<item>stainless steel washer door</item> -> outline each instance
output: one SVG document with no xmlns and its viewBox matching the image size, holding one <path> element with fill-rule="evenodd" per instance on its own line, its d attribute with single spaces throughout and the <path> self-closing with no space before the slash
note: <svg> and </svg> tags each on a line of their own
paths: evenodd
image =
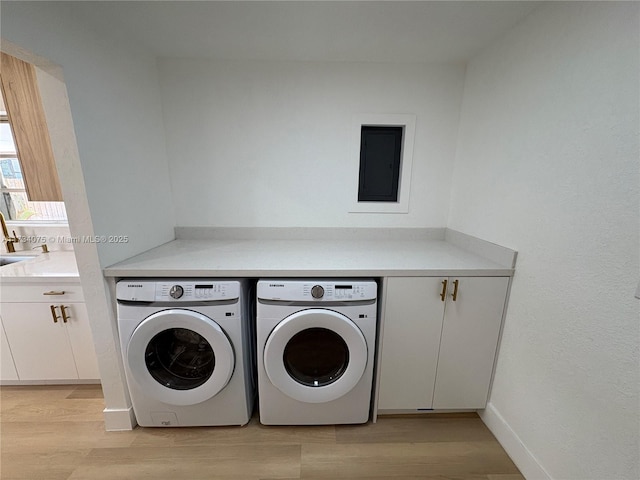
<svg viewBox="0 0 640 480">
<path fill-rule="evenodd" d="M 271 383 L 288 396 L 297 400 L 310 403 L 323 403 L 338 399 L 353 389 L 361 379 L 367 365 L 368 353 L 366 341 L 360 329 L 346 316 L 328 309 L 307 309 L 293 314 L 282 320 L 269 335 L 264 348 L 264 366 Z"/>
<path fill-rule="evenodd" d="M 233 373 L 235 362 L 233 347 L 221 327 L 213 320 L 197 312 L 181 309 L 168 309 L 150 315 L 135 329 L 129 341 L 126 355 L 129 370 L 134 381 L 149 395 L 162 402 L 173 405 L 191 405 L 203 402 L 219 393 L 228 383 Z"/>
</svg>

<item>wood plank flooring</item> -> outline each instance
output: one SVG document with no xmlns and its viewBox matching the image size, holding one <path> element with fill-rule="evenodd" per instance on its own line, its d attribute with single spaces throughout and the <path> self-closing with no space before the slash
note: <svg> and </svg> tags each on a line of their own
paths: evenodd
<svg viewBox="0 0 640 480">
<path fill-rule="evenodd" d="M 383 417 L 375 424 L 350 426 L 278 427 L 260 425 L 256 415 L 246 427 L 156 428 L 139 428 L 129 432 L 104 432 L 102 412 L 104 405 L 100 386 L 95 385 L 67 386 L 0 387 L 0 479 L 5 480 L 116 480 L 120 479 L 189 480 L 347 479 L 462 480 L 524 480 L 518 470 L 476 414 Z"/>
</svg>

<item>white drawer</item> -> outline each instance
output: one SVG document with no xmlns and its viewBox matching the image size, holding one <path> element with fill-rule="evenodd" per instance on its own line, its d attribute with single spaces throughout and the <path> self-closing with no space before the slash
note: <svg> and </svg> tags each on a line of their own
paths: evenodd
<svg viewBox="0 0 640 480">
<path fill-rule="evenodd" d="M 57 303 L 64 302 L 84 302 L 82 289 L 80 283 L 63 283 L 59 284 L 53 283 L 44 283 L 40 284 L 18 285 L 2 285 L 0 288 L 0 303 L 27 302 Z"/>
</svg>

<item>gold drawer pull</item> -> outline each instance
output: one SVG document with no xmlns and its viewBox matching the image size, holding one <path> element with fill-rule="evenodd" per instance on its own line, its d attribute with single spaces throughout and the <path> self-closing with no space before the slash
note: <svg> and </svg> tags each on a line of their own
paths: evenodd
<svg viewBox="0 0 640 480">
<path fill-rule="evenodd" d="M 455 302 L 457 299 L 458 292 L 459 280 L 455 279 L 453 283 L 454 283 L 454 291 L 452 295 L 452 300 Z"/>
<path fill-rule="evenodd" d="M 442 301 L 444 302 L 446 298 L 447 285 L 448 281 L 446 279 L 442 281 L 442 291 L 440 295 Z"/>
<path fill-rule="evenodd" d="M 52 296 L 54 296 L 65 295 L 65 291 L 55 291 L 51 290 L 53 291 L 44 292 L 43 295 Z"/>
<path fill-rule="evenodd" d="M 53 319 L 53 322 L 56 323 L 58 322 L 58 318 L 59 318 L 56 313 L 56 308 L 54 305 L 50 305 L 50 308 Z"/>
<path fill-rule="evenodd" d="M 67 323 L 69 319 L 71 316 L 67 314 L 66 308 L 69 308 L 62 305 L 60 305 L 60 308 L 63 320 L 63 323 Z"/>
</svg>

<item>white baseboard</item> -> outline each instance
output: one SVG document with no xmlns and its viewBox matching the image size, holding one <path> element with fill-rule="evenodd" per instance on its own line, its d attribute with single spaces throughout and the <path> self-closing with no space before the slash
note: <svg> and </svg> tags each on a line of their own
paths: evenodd
<svg viewBox="0 0 640 480">
<path fill-rule="evenodd" d="M 528 480 L 552 480 L 551 476 L 543 467 L 528 449 L 502 416 L 495 408 L 492 403 L 488 403 L 486 408 L 478 413 L 485 424 L 493 434 L 523 475 Z"/>
<path fill-rule="evenodd" d="M 0 386 L 24 386 L 47 385 L 70 385 L 68 386 L 78 385 L 99 384 L 101 383 L 99 379 L 93 380 L 80 380 L 76 379 L 72 380 L 64 379 L 62 380 L 0 380 Z"/>
<path fill-rule="evenodd" d="M 105 422 L 105 427 L 106 431 L 119 431 L 132 430 L 137 424 L 137 422 L 132 407 L 125 409 L 111 409 L 105 408 L 103 411 Z"/>
</svg>

